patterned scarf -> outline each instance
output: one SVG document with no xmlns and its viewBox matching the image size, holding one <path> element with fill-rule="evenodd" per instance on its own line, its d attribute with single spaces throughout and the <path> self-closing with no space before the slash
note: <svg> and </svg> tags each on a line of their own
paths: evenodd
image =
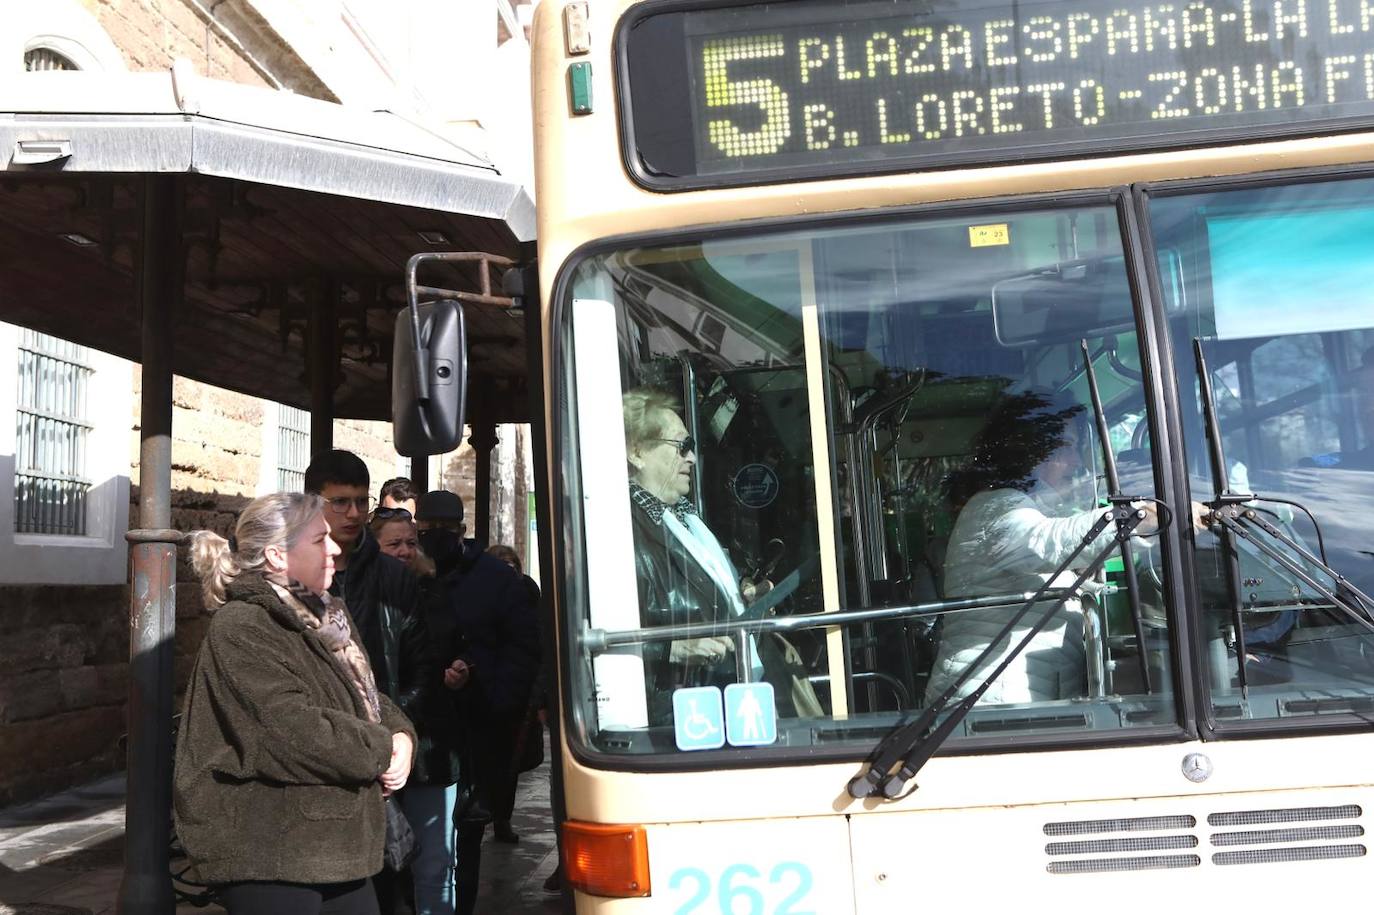
<svg viewBox="0 0 1374 915">
<path fill-rule="evenodd" d="M 687 521 L 687 516 L 696 514 L 696 506 L 684 496 L 671 506 L 659 499 L 637 484 L 630 483 L 630 493 L 632 501 L 650 517 L 656 525 L 661 525 L 663 514 L 669 510 L 685 525 Z"/>
<path fill-rule="evenodd" d="M 336 666 L 361 697 L 369 722 L 380 723 L 380 704 L 372 670 L 366 654 L 352 638 L 345 607 L 341 599 L 327 593 L 322 596 L 315 593 L 298 582 L 283 575 L 272 574 L 266 576 L 278 595 L 308 629 L 314 630 L 321 641 L 330 652 Z"/>
</svg>

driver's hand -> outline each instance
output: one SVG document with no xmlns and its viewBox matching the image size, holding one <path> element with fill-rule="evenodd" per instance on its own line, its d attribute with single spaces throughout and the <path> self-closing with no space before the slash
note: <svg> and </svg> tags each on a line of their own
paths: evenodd
<svg viewBox="0 0 1374 915">
<path fill-rule="evenodd" d="M 774 586 L 772 582 L 765 578 L 754 580 L 747 577 L 741 580 L 741 592 L 746 603 L 751 603 L 769 593 Z"/>
<path fill-rule="evenodd" d="M 1136 529 L 1136 535 L 1141 536 L 1153 534 L 1159 530 L 1158 505 L 1151 501 L 1139 501 L 1131 503 L 1134 508 L 1144 511 L 1145 515 L 1140 524 Z M 1195 501 L 1190 504 L 1191 523 L 1194 530 L 1198 532 L 1202 532 L 1208 529 L 1207 519 L 1211 510 L 1201 503 Z"/>
<path fill-rule="evenodd" d="M 1144 517 L 1134 531 L 1136 536 L 1147 536 L 1156 533 L 1159 529 L 1158 507 L 1156 503 L 1149 501 L 1136 501 L 1131 503 L 1131 507 L 1144 512 Z"/>
<path fill-rule="evenodd" d="M 669 659 L 673 662 L 682 662 L 695 659 L 708 660 L 717 660 L 722 659 L 735 650 L 733 642 L 729 637 L 705 637 L 696 639 L 676 640 L 671 643 Z"/>
</svg>

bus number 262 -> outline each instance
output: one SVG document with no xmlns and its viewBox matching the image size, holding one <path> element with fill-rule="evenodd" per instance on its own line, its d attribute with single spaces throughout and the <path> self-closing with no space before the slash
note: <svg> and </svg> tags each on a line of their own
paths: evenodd
<svg viewBox="0 0 1374 915">
<path fill-rule="evenodd" d="M 714 911 L 724 915 L 816 915 L 813 909 L 796 907 L 805 902 L 813 883 L 810 869 L 798 862 L 782 862 L 771 868 L 765 885 L 769 897 L 784 894 L 774 908 L 768 908 L 764 890 L 758 887 L 764 876 L 759 869 L 747 864 L 734 864 L 722 869 L 716 882 L 705 870 L 694 867 L 684 867 L 673 872 L 669 880 L 669 889 L 676 890 L 690 887 L 691 896 L 675 911 L 677 915 L 702 915 Z M 719 909 L 708 908 L 714 884 Z"/>
</svg>

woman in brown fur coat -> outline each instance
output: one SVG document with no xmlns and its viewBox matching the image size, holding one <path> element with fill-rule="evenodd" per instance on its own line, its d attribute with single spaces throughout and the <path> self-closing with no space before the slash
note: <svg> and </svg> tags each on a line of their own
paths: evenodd
<svg viewBox="0 0 1374 915">
<path fill-rule="evenodd" d="M 241 514 L 235 530 L 236 548 L 211 531 L 191 535 L 191 558 L 214 616 L 200 648 L 188 688 L 175 765 L 174 793 L 177 830 L 198 879 L 219 887 L 219 898 L 231 914 L 371 915 L 377 908 L 369 877 L 381 869 L 385 825 L 384 796 L 403 787 L 411 767 L 415 736 L 409 720 L 375 686 L 370 664 L 342 602 L 328 594 L 337 547 L 331 538 L 319 495 L 280 493 L 257 498 Z"/>
</svg>

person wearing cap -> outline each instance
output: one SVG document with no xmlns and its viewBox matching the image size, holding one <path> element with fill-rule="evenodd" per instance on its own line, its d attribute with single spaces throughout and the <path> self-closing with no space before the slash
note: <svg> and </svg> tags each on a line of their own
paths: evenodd
<svg viewBox="0 0 1374 915">
<path fill-rule="evenodd" d="M 495 839 L 505 842 L 519 841 L 510 824 L 518 775 L 513 768 L 513 753 L 540 664 L 540 643 L 536 610 L 521 576 L 473 540 L 467 539 L 463 501 L 453 492 L 438 490 L 425 493 L 417 502 L 416 516 L 421 546 L 436 565 L 435 597 L 441 613 L 450 613 L 466 643 L 463 660 L 470 677 L 465 696 L 475 781 L 493 819 Z M 470 912 L 476 893 L 476 879 L 482 827 L 471 823 L 458 827 L 458 913 Z"/>
</svg>

